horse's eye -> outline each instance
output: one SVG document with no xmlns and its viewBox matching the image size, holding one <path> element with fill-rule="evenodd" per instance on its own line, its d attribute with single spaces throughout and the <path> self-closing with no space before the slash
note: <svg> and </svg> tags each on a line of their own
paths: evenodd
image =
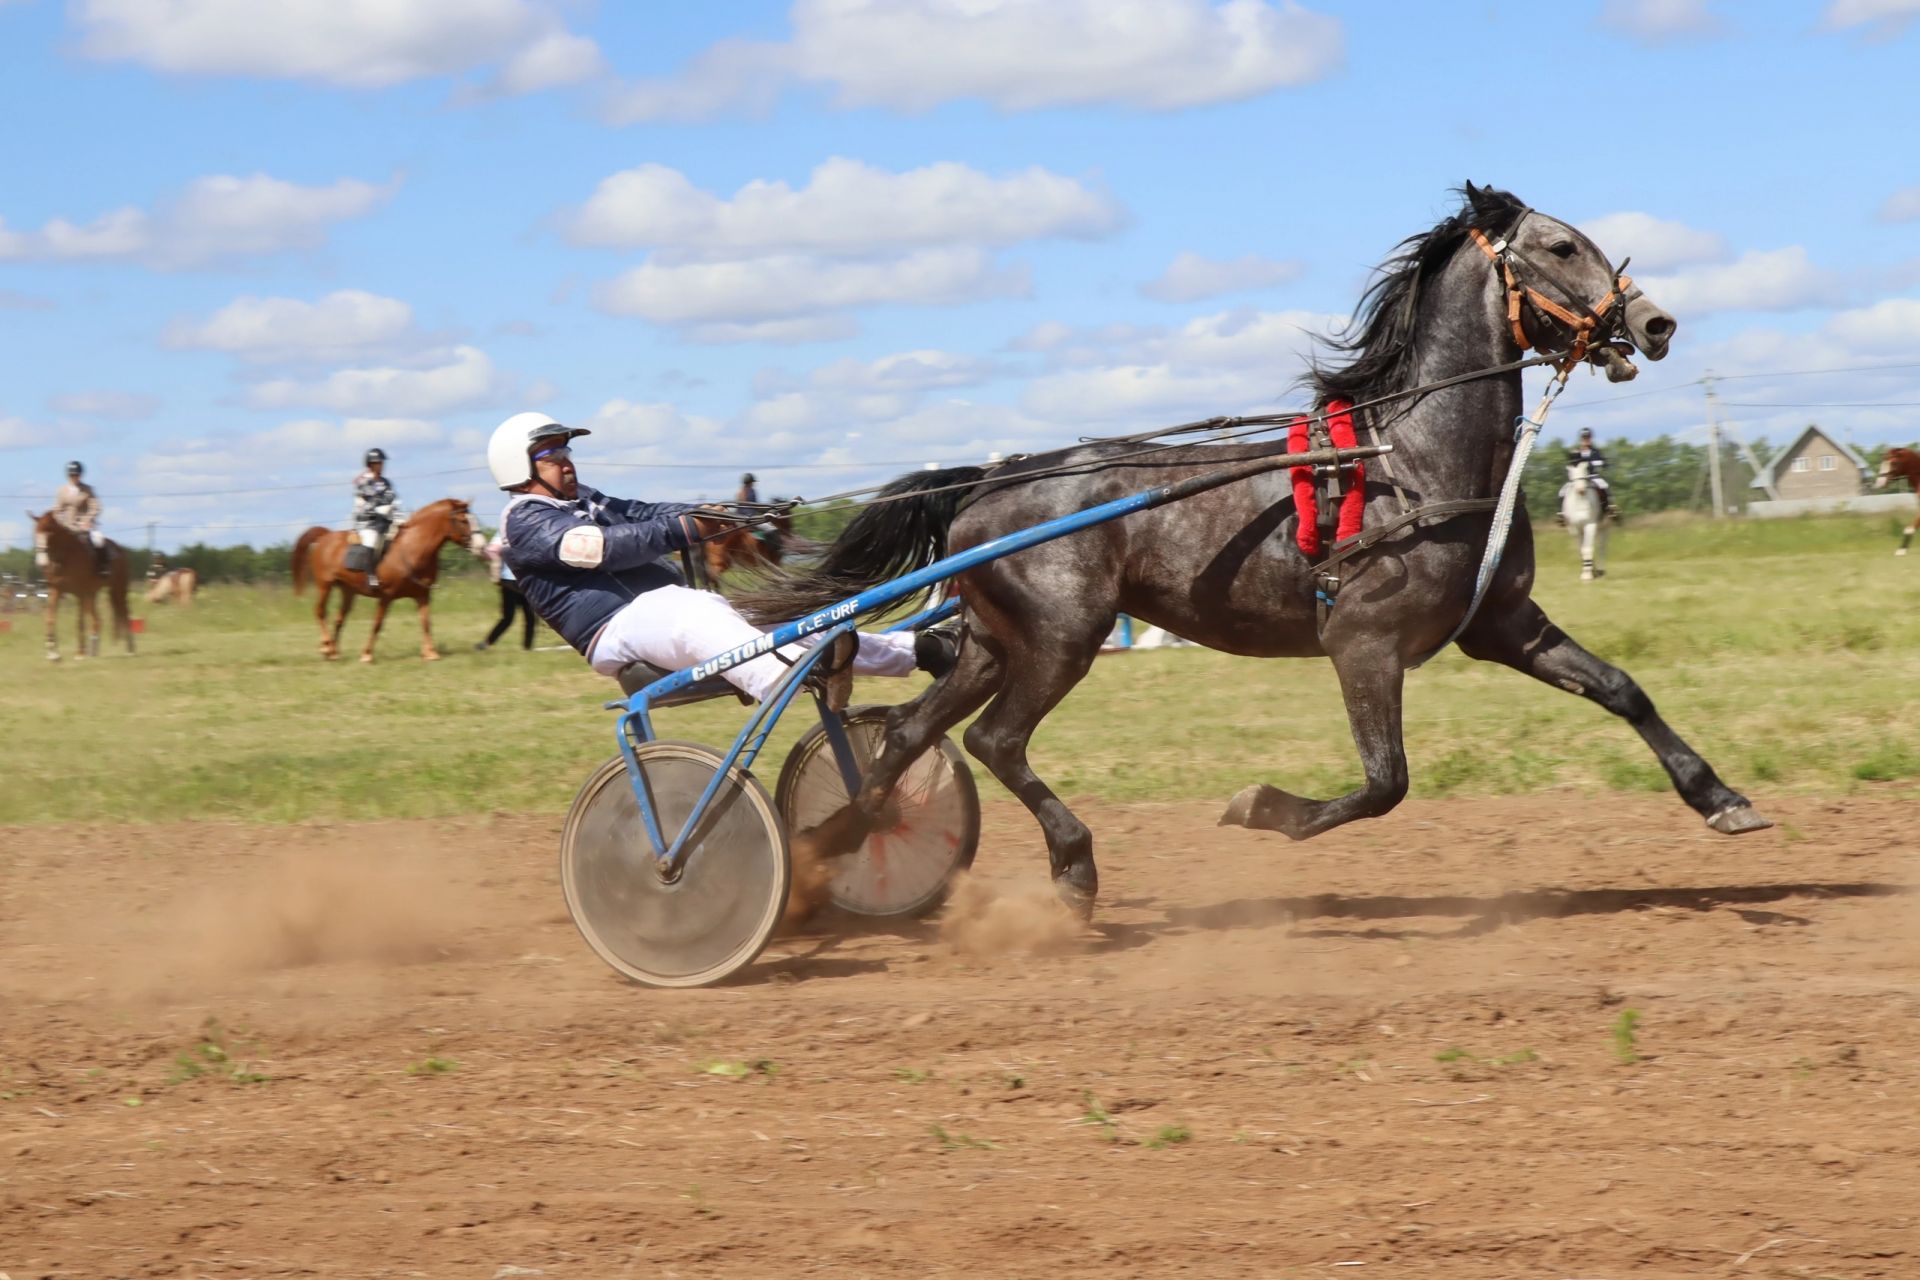
<svg viewBox="0 0 1920 1280">
<path fill-rule="evenodd" d="M 1575 254 L 1575 245 L 1570 241 L 1563 241 L 1553 244 L 1550 248 L 1550 252 L 1561 259 L 1569 259 Z"/>
</svg>

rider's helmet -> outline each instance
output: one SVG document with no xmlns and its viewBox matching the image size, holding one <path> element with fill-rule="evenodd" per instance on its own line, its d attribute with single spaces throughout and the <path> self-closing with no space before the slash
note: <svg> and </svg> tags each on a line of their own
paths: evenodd
<svg viewBox="0 0 1920 1280">
<path fill-rule="evenodd" d="M 78 479 L 83 473 L 84 469 L 82 463 L 76 460 L 67 462 L 65 469 L 65 474 L 70 478 Z"/>
<path fill-rule="evenodd" d="M 503 490 L 512 490 L 534 478 L 530 454 L 534 442 L 557 437 L 567 440 L 592 433 L 588 429 L 566 427 L 547 414 L 529 411 L 516 414 L 503 421 L 493 432 L 487 447 L 488 466 L 496 485 Z"/>
<path fill-rule="evenodd" d="M 363 459 L 364 464 L 368 466 L 383 464 L 387 460 L 387 456 L 382 449 L 375 447 L 367 450 Z"/>
<path fill-rule="evenodd" d="M 756 482 L 756 476 L 751 472 L 742 474 L 741 483 L 752 483 Z"/>
<path fill-rule="evenodd" d="M 1591 428 L 1584 427 L 1579 430 L 1578 436 L 1579 440 L 1584 443 L 1591 443 L 1593 437 L 1593 433 Z"/>
</svg>

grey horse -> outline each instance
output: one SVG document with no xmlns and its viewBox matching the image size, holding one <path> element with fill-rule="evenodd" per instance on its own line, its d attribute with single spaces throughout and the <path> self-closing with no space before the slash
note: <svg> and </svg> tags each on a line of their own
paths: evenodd
<svg viewBox="0 0 1920 1280">
<path fill-rule="evenodd" d="M 1271 471 L 1159 508 L 1100 525 L 969 570 L 958 578 L 965 630 L 954 669 L 888 716 L 884 750 L 852 803 L 796 840 L 823 858 L 850 851 L 885 814 L 888 793 L 906 766 L 944 732 L 987 703 L 964 743 L 1033 813 L 1044 831 L 1057 890 L 1085 915 L 1099 888 L 1091 832 L 1029 766 L 1026 747 L 1037 725 L 1088 672 L 1119 612 L 1221 651 L 1255 657 L 1329 657 L 1337 672 L 1366 781 L 1351 793 L 1319 801 L 1259 783 L 1237 793 L 1220 821 L 1303 839 L 1395 808 L 1409 789 L 1402 731 L 1403 674 L 1443 645 L 1467 613 L 1491 523 L 1490 507 L 1511 462 L 1522 404 L 1521 351 L 1569 348 L 1619 381 L 1634 375 L 1628 350 L 1663 359 L 1676 323 L 1623 278 L 1587 236 L 1499 191 L 1466 185 L 1458 212 L 1402 244 L 1368 291 L 1351 326 L 1305 379 L 1317 403 L 1352 401 L 1361 440 L 1384 439 L 1395 447 L 1367 475 L 1365 523 L 1391 532 L 1332 566 L 1310 562 L 1295 544 L 1295 498 L 1285 475 Z M 1103 444 L 1029 458 L 998 469 L 961 468 L 902 477 L 844 531 L 814 572 L 786 577 L 743 601 L 761 619 L 800 617 L 940 557 L 1060 515 L 1278 449 L 1275 445 L 1194 445 L 1144 454 L 1137 445 Z M 1664 721 L 1630 676 L 1581 648 L 1530 597 L 1535 568 L 1533 534 L 1523 508 L 1480 608 L 1457 638 L 1462 651 L 1590 699 L 1633 725 L 1661 762 L 1682 799 L 1718 831 L 1733 834 L 1771 826 Z M 1416 390 L 1505 365 L 1504 372 Z"/>
</svg>

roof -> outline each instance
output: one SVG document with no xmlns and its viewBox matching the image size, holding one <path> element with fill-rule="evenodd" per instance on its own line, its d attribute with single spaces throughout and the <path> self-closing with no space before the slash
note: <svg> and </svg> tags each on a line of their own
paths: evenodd
<svg viewBox="0 0 1920 1280">
<path fill-rule="evenodd" d="M 1851 447 L 1814 423 L 1804 429 L 1787 447 L 1777 452 L 1751 483 L 1750 488 L 1767 489 L 1777 483 L 1777 470 L 1784 461 L 1797 455 L 1811 436 L 1818 434 L 1833 444 L 1864 478 L 1871 472 L 1870 465 Z"/>
</svg>

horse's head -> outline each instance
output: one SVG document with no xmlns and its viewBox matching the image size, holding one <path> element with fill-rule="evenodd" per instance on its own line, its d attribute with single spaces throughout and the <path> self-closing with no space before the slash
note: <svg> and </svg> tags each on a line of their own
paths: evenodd
<svg viewBox="0 0 1920 1280">
<path fill-rule="evenodd" d="M 1589 464 L 1583 461 L 1566 464 L 1567 479 L 1574 484 L 1576 492 L 1583 492 L 1589 479 Z"/>
<path fill-rule="evenodd" d="M 1904 477 L 1913 482 L 1916 491 L 1920 491 L 1920 454 L 1910 449 L 1896 446 L 1888 450 L 1877 472 L 1873 486 L 1876 490 L 1884 488 L 1893 480 Z"/>
<path fill-rule="evenodd" d="M 475 556 L 483 555 L 487 539 L 472 514 L 469 503 L 463 500 L 449 499 L 449 527 L 446 540 L 462 542 Z"/>
<path fill-rule="evenodd" d="M 1467 185 L 1467 194 L 1485 242 L 1473 241 L 1492 260 L 1505 288 L 1513 337 L 1524 348 L 1577 351 L 1585 361 L 1604 369 L 1610 382 L 1628 381 L 1638 374 L 1630 355 L 1637 350 L 1656 362 L 1665 357 L 1678 323 L 1654 303 L 1624 274 L 1625 260 L 1616 267 L 1589 237 L 1565 222 L 1519 204 L 1511 196 Z"/>
</svg>

